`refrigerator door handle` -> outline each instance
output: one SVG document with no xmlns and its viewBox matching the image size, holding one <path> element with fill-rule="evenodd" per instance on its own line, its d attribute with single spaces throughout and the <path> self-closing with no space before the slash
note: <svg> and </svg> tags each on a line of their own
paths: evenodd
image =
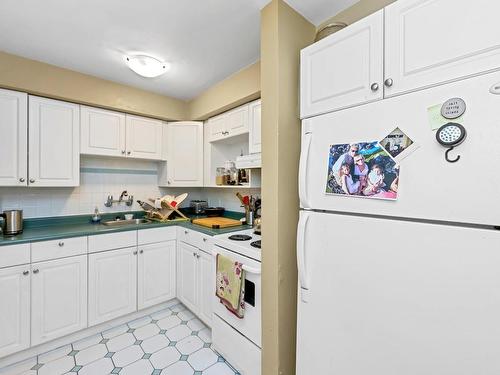
<svg viewBox="0 0 500 375">
<path fill-rule="evenodd" d="M 299 170 L 299 192 L 300 206 L 303 208 L 310 208 L 308 200 L 307 188 L 308 172 L 307 174 L 308 166 L 308 162 L 310 149 L 312 138 L 312 132 L 305 132 L 303 135 L 303 141 L 301 150 Z"/>
<path fill-rule="evenodd" d="M 306 247 L 306 239 L 307 227 L 308 223 L 311 213 L 306 211 L 301 211 L 298 225 L 297 238 L 297 259 L 301 299 L 304 303 L 308 301 L 309 289 L 309 282 L 307 274 Z"/>
</svg>

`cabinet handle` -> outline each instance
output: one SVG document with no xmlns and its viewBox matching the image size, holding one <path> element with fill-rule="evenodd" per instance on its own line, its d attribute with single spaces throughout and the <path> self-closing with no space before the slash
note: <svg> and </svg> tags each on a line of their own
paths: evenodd
<svg viewBox="0 0 500 375">
<path fill-rule="evenodd" d="M 392 86 L 394 82 L 392 78 L 387 78 L 389 79 L 386 79 L 384 83 L 386 87 L 390 87 Z"/>
<path fill-rule="evenodd" d="M 121 153 L 124 154 L 127 152 L 124 150 L 122 150 Z"/>
<path fill-rule="evenodd" d="M 18 180 L 22 183 L 26 182 L 25 181 L 25 178 L 22 177 Z"/>
<path fill-rule="evenodd" d="M 379 87 L 379 84 L 377 83 L 373 83 L 371 86 L 371 90 L 374 92 L 378 91 Z"/>
<path fill-rule="evenodd" d="M 196 256 L 199 260 L 200 256 L 199 253 L 198 255 L 197 253 Z"/>
<path fill-rule="evenodd" d="M 29 271 L 27 270 L 23 272 L 23 275 L 26 276 L 29 274 Z"/>
<path fill-rule="evenodd" d="M 134 250 L 133 255 L 137 255 L 138 253 L 139 252 L 135 251 Z"/>
<path fill-rule="evenodd" d="M 33 270 L 34 275 L 35 274 L 38 274 L 39 273 L 39 269 L 37 269 Z"/>
<path fill-rule="evenodd" d="M 197 257 L 196 256 L 196 254 L 197 253 L 193 252 L 193 256 Z"/>
<path fill-rule="evenodd" d="M 60 247 L 63 247 L 65 243 L 61 241 L 61 242 L 58 243 L 59 248 Z"/>
<path fill-rule="evenodd" d="M 188 234 L 188 231 L 186 230 L 185 229 L 184 234 Z"/>
<path fill-rule="evenodd" d="M 131 151 L 127 151 L 127 155 L 130 155 L 131 153 Z"/>
<path fill-rule="evenodd" d="M 31 183 L 35 183 L 35 179 L 30 179 L 29 182 Z"/>
<path fill-rule="evenodd" d="M 144 250 L 140 250 L 139 253 L 142 254 L 144 253 Z"/>
<path fill-rule="evenodd" d="M 207 240 L 207 238 L 203 238 L 203 241 L 206 242 Z"/>
</svg>

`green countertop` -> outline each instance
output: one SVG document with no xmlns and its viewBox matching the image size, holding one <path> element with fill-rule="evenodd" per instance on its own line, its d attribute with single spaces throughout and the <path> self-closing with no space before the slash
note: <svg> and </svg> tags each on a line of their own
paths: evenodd
<svg viewBox="0 0 500 375">
<path fill-rule="evenodd" d="M 0 246 L 10 245 L 49 240 L 82 236 L 89 236 L 101 234 L 153 228 L 168 226 L 179 226 L 197 231 L 211 236 L 243 230 L 252 228 L 250 226 L 244 225 L 236 227 L 221 229 L 213 229 L 194 224 L 189 221 L 174 221 L 165 223 L 155 222 L 146 223 L 135 225 L 127 225 L 120 227 L 114 227 L 90 223 L 90 215 L 79 215 L 74 216 L 28 219 L 24 219 L 24 232 L 15 236 L 0 236 Z M 102 221 L 112 220 L 117 216 L 123 217 L 123 213 L 102 214 Z M 237 212 L 226 211 L 224 216 L 230 218 L 239 219 L 245 215 Z M 134 214 L 134 218 L 142 218 L 145 212 L 139 211 L 134 212 L 125 212 Z M 189 219 L 205 217 L 206 216 L 198 216 L 188 215 Z"/>
</svg>

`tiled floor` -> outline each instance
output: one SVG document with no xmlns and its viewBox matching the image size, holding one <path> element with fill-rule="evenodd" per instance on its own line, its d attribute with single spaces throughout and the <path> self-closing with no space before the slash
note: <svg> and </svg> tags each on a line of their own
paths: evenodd
<svg viewBox="0 0 500 375">
<path fill-rule="evenodd" d="M 211 331 L 179 302 L 170 307 L 163 309 L 144 317 L 38 356 L 33 359 L 0 371 L 0 375 L 56 375 L 60 374 L 77 375 L 105 375 L 109 374 L 136 375 L 238 375 L 211 347 Z"/>
</svg>

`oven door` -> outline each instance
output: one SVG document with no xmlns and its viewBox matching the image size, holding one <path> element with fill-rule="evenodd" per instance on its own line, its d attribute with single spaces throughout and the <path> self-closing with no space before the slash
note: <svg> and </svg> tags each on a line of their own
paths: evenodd
<svg viewBox="0 0 500 375">
<path fill-rule="evenodd" d="M 245 313 L 244 318 L 240 319 L 228 310 L 226 308 L 215 294 L 215 288 L 214 291 L 214 313 L 239 332 L 250 340 L 259 347 L 261 347 L 261 263 L 219 246 L 215 245 L 212 251 L 215 263 L 217 254 L 223 255 L 243 264 L 243 268 L 245 271 Z M 214 288 L 216 283 L 214 281 Z"/>
</svg>

